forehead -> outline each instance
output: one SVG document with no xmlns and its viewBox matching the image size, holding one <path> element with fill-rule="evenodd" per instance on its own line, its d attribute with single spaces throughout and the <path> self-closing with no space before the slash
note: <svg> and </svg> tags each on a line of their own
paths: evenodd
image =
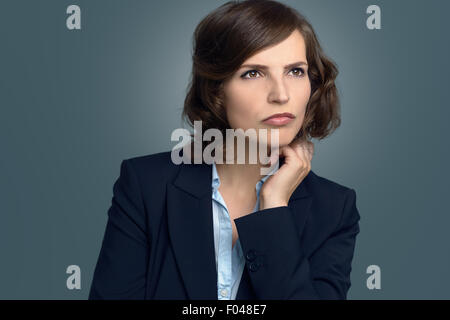
<svg viewBox="0 0 450 320">
<path fill-rule="evenodd" d="M 258 64 L 271 65 L 286 64 L 291 62 L 300 61 L 306 61 L 306 46 L 303 35 L 297 30 L 294 30 L 288 38 L 277 44 L 273 46 L 264 49 L 255 54 L 247 59 L 243 64 Z"/>
</svg>

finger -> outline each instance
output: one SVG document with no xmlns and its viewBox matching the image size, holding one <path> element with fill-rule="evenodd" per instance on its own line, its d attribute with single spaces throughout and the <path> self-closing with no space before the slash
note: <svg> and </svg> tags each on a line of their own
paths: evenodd
<svg viewBox="0 0 450 320">
<path fill-rule="evenodd" d="M 296 151 L 293 150 L 295 149 L 288 145 L 281 147 L 280 150 L 280 155 L 284 156 L 285 158 L 284 162 L 287 164 L 290 164 L 295 163 L 299 161 L 299 157 Z"/>
<path fill-rule="evenodd" d="M 302 156 L 300 152 L 299 154 L 299 147 L 303 144 L 302 137 L 298 137 L 294 139 L 289 145 L 298 155 L 301 159 Z"/>
<path fill-rule="evenodd" d="M 309 156 L 306 147 L 306 143 L 304 140 L 303 142 L 296 144 L 294 144 L 293 148 L 298 155 L 301 160 L 304 164 L 305 166 L 307 165 L 309 161 Z"/>
<path fill-rule="evenodd" d="M 312 159 L 312 157 L 314 154 L 314 145 L 311 141 L 307 140 L 302 144 L 302 146 L 306 152 L 306 154 L 308 157 L 308 159 Z"/>
<path fill-rule="evenodd" d="M 295 162 L 295 166 L 298 173 L 296 175 L 297 183 L 303 179 L 309 171 L 310 167 L 307 157 L 304 150 L 301 145 L 294 144 L 294 147 L 284 146 L 281 150 L 282 154 L 286 155 L 285 163 Z"/>
<path fill-rule="evenodd" d="M 272 165 L 278 161 L 280 156 L 280 152 L 278 148 L 275 148 L 271 150 L 270 160 L 269 164 Z"/>
<path fill-rule="evenodd" d="M 307 144 L 307 151 L 309 159 L 309 161 L 311 161 L 314 155 L 314 145 L 313 143 L 309 141 Z"/>
<path fill-rule="evenodd" d="M 303 163 L 303 167 L 309 172 L 311 169 L 312 154 L 311 150 L 313 149 L 313 145 L 312 142 L 308 141 L 304 141 L 301 145 L 297 146 L 296 151 L 299 155 L 300 158 Z"/>
</svg>

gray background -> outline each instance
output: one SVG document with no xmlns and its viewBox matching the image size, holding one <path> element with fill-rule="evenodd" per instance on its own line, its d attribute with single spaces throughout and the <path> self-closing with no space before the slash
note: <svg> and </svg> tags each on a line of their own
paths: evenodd
<svg viewBox="0 0 450 320">
<path fill-rule="evenodd" d="M 0 167 L 0 299 L 87 299 L 107 220 L 107 211 L 111 202 L 113 182 L 118 178 L 121 159 L 169 150 L 176 144 L 170 141 L 171 131 L 182 126 L 180 117 L 191 65 L 190 57 L 192 32 L 202 17 L 226 1 L 116 1 L 2 1 L 0 5 L 0 144 L 1 148 Z M 342 126 L 329 138 L 316 143 L 316 153 L 311 167 L 317 174 L 356 190 L 361 232 L 357 239 L 349 299 L 449 299 L 450 267 L 448 226 L 450 222 L 448 204 L 449 182 L 447 129 L 449 114 L 449 51 L 447 14 L 450 10 L 449 1 L 298 1 L 282 1 L 301 11 L 312 24 L 326 53 L 337 63 L 340 71 L 338 82 L 342 104 Z M 365 25 L 367 8 L 371 3 L 381 6 L 382 30 L 368 30 Z M 66 25 L 66 7 L 74 3 L 81 7 L 82 30 L 67 30 Z M 73 263 L 81 267 L 81 290 L 67 290 L 65 269 Z M 381 290 L 368 290 L 366 268 L 373 263 L 381 267 Z"/>
</svg>

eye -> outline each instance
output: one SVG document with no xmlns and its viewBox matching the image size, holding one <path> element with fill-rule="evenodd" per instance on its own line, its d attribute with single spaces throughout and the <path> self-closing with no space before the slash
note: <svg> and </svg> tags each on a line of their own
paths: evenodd
<svg viewBox="0 0 450 320">
<path fill-rule="evenodd" d="M 254 70 L 250 70 L 241 75 L 241 78 L 255 78 L 257 77 L 253 76 L 254 75 L 260 71 Z M 249 75 L 253 75 L 249 77 L 246 77 L 247 73 Z"/>
<path fill-rule="evenodd" d="M 247 79 L 256 78 L 258 77 L 256 75 L 260 72 L 257 70 L 252 69 L 254 70 L 250 70 L 241 75 L 241 78 Z M 291 69 L 291 72 L 294 71 L 294 76 L 297 77 L 303 77 L 305 74 L 305 70 L 302 68 L 299 67 Z"/>
<path fill-rule="evenodd" d="M 300 77 L 304 76 L 305 72 L 303 68 L 294 68 L 292 69 L 291 70 L 291 71 L 296 70 L 300 70 L 301 74 L 302 75 L 297 75 L 298 73 L 295 74 L 296 77 Z"/>
</svg>

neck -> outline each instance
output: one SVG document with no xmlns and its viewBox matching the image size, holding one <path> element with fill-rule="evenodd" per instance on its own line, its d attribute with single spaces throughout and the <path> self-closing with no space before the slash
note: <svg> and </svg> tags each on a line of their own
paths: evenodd
<svg viewBox="0 0 450 320">
<path fill-rule="evenodd" d="M 235 144 L 234 161 L 231 163 L 226 163 L 225 158 L 225 152 L 224 155 L 224 160 L 222 164 L 216 163 L 216 168 L 222 185 L 238 192 L 240 190 L 254 190 L 256 183 L 265 176 L 264 172 L 261 168 L 269 168 L 269 164 L 263 164 L 258 155 L 256 163 L 250 163 L 249 158 L 249 149 L 246 145 L 245 152 L 245 160 L 242 164 L 237 162 L 237 148 Z M 267 156 L 270 156 L 270 147 L 267 147 Z"/>
</svg>

